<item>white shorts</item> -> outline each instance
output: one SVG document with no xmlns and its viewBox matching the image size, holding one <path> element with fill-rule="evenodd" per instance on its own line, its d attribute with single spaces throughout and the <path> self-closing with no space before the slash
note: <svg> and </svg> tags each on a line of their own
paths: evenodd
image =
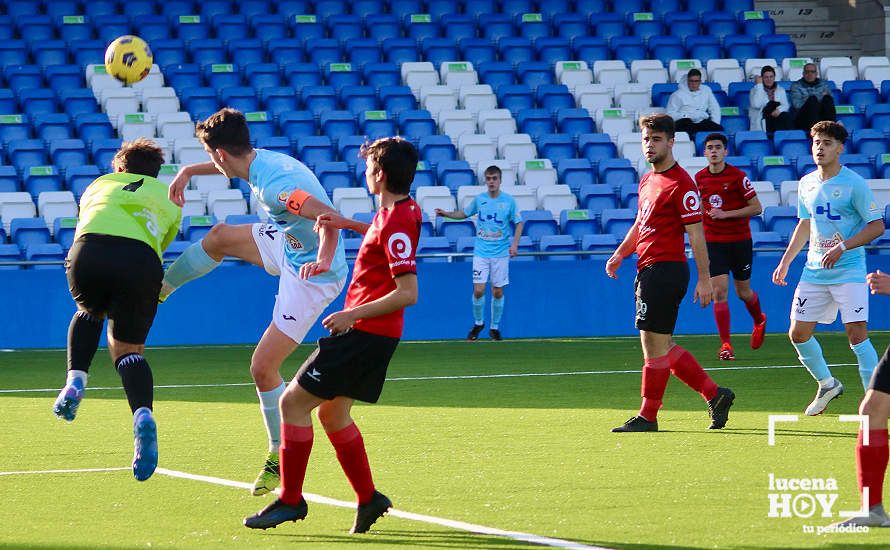
<svg viewBox="0 0 890 550">
<path fill-rule="evenodd" d="M 278 329 L 299 344 L 324 310 L 341 292 L 345 283 L 345 278 L 338 281 L 318 283 L 301 279 L 297 271 L 285 258 L 282 231 L 270 224 L 253 224 L 252 229 L 253 238 L 260 252 L 265 270 L 270 274 L 279 277 L 279 286 L 273 313 L 273 322 Z"/>
<path fill-rule="evenodd" d="M 794 320 L 830 324 L 836 320 L 838 311 L 840 311 L 843 323 L 867 321 L 869 308 L 869 291 L 865 281 L 861 282 L 833 284 L 816 284 L 805 282 L 800 282 L 795 292 L 792 304 L 790 318 Z"/>
<path fill-rule="evenodd" d="M 477 256 L 473 255 L 473 284 L 484 284 L 488 282 L 490 277 L 492 287 L 502 288 L 509 284 L 509 256 L 490 258 Z"/>
</svg>

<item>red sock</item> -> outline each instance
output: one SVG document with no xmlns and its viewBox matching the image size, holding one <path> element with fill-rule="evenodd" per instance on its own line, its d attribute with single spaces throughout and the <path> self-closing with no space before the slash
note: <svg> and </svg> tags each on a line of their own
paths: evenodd
<svg viewBox="0 0 890 550">
<path fill-rule="evenodd" d="M 763 320 L 763 316 L 760 304 L 759 297 L 756 292 L 752 292 L 752 296 L 749 301 L 744 302 L 747 309 L 753 320 L 755 324 L 760 324 Z"/>
<path fill-rule="evenodd" d="M 347 427 L 332 433 L 327 433 L 328 437 L 335 449 L 337 458 L 342 468 L 354 490 L 359 504 L 364 504 L 370 501 L 375 489 L 365 448 L 361 434 L 354 422 Z"/>
<path fill-rule="evenodd" d="M 858 484 L 861 495 L 864 486 L 869 488 L 869 508 L 882 502 L 882 491 L 885 474 L 888 463 L 888 429 L 879 429 L 877 430 L 869 430 L 869 446 L 863 446 L 863 434 L 861 430 L 858 435 L 856 449 L 856 463 Z"/>
<path fill-rule="evenodd" d="M 670 362 L 670 369 L 673 374 L 691 388 L 702 395 L 702 397 L 708 402 L 716 396 L 718 387 L 691 354 L 679 345 L 675 345 L 669 352 L 667 356 Z"/>
<path fill-rule="evenodd" d="M 663 356 L 657 358 L 646 360 L 643 366 L 642 378 L 641 395 L 643 399 L 639 415 L 652 422 L 656 421 L 658 411 L 661 407 L 663 402 L 662 400 L 670 375 L 669 365 L 667 356 Z"/>
<path fill-rule="evenodd" d="M 281 438 L 282 442 L 279 450 L 280 474 L 282 485 L 280 500 L 286 504 L 294 506 L 300 503 L 302 499 L 302 487 L 313 442 L 313 430 L 311 426 L 301 426 L 281 423 Z"/>
<path fill-rule="evenodd" d="M 722 343 L 730 343 L 730 314 L 728 302 L 715 302 L 713 307 L 714 315 L 720 339 Z"/>
</svg>

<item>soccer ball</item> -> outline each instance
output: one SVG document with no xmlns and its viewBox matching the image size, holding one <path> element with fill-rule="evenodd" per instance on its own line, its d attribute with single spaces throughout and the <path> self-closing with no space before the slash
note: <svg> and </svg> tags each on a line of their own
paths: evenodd
<svg viewBox="0 0 890 550">
<path fill-rule="evenodd" d="M 125 84 L 133 84 L 140 81 L 148 75 L 153 63 L 153 55 L 147 43 L 139 37 L 131 35 L 123 35 L 110 43 L 105 52 L 105 65 L 107 73 Z"/>
</svg>

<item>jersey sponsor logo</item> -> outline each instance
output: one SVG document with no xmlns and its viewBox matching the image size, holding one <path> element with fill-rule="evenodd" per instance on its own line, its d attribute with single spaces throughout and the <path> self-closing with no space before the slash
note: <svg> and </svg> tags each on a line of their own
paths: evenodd
<svg viewBox="0 0 890 550">
<path fill-rule="evenodd" d="M 143 218 L 146 230 L 154 237 L 157 238 L 159 234 L 158 223 L 156 215 L 147 208 L 143 208 L 143 209 L 133 214 L 136 218 Z"/>
<path fill-rule="evenodd" d="M 283 191 L 278 194 L 277 200 L 283 204 L 286 203 L 289 196 L 289 194 L 287 191 Z"/>
<path fill-rule="evenodd" d="M 302 250 L 304 247 L 300 240 L 294 236 L 288 233 L 285 233 L 286 241 L 288 246 L 293 250 Z"/>
<path fill-rule="evenodd" d="M 881 212 L 880 208 L 879 207 L 875 201 L 871 201 L 869 206 L 869 210 L 872 212 Z"/>
<path fill-rule="evenodd" d="M 274 226 L 266 224 L 268 225 L 261 225 L 258 229 L 258 234 L 261 238 L 264 236 L 274 241 L 276 237 L 275 236 L 279 229 L 275 229 Z"/>
<path fill-rule="evenodd" d="M 296 321 L 296 318 L 293 316 L 287 314 L 283 314 L 282 317 L 284 320 L 291 321 Z"/>
<path fill-rule="evenodd" d="M 643 301 L 638 302 L 636 315 L 637 319 L 642 321 L 646 319 L 648 309 L 648 305 Z"/>
<path fill-rule="evenodd" d="M 690 190 L 685 193 L 683 198 L 683 202 L 685 209 L 689 212 L 698 212 L 701 206 L 700 196 L 696 191 Z"/>
<path fill-rule="evenodd" d="M 708 200 L 709 203 L 712 208 L 721 208 L 723 204 L 723 200 L 720 195 L 714 194 L 709 197 Z"/>
<path fill-rule="evenodd" d="M 746 192 L 752 189 L 752 184 L 748 177 L 744 177 L 743 179 L 742 186 L 743 188 Z"/>
<path fill-rule="evenodd" d="M 797 302 L 797 306 L 799 307 L 803 307 L 807 301 L 809 299 L 805 298 L 798 297 L 796 298 Z"/>
<path fill-rule="evenodd" d="M 840 220 L 842 216 L 839 214 L 834 215 L 831 211 L 831 203 L 827 203 L 824 205 L 816 205 L 815 210 L 815 215 L 825 215 L 827 219 L 835 221 Z"/>
<path fill-rule="evenodd" d="M 315 380 L 316 381 L 320 382 L 320 378 L 321 374 L 314 366 L 313 368 L 306 371 L 306 375 Z"/>
<path fill-rule="evenodd" d="M 403 232 L 398 232 L 391 235 L 388 240 L 387 247 L 391 256 L 404 260 L 410 257 L 413 250 L 411 241 L 407 234 Z"/>
<path fill-rule="evenodd" d="M 864 308 L 864 306 L 860 306 L 860 307 L 854 309 L 854 312 L 858 313 L 862 311 Z"/>
</svg>

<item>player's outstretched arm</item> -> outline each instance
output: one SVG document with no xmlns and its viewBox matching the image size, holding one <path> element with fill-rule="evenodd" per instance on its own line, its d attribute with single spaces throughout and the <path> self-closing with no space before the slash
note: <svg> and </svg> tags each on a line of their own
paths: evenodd
<svg viewBox="0 0 890 550">
<path fill-rule="evenodd" d="M 785 252 L 774 272 L 772 278 L 773 283 L 780 286 L 787 286 L 785 278 L 789 267 L 792 261 L 802 249 L 804 245 L 808 242 L 810 234 L 810 219 L 800 219 L 792 234 Z"/>
<path fill-rule="evenodd" d="M 622 242 L 607 261 L 605 269 L 607 274 L 610 278 L 617 279 L 617 271 L 624 259 L 632 254 L 636 246 L 638 238 L 638 221 L 635 220 Z"/>
<path fill-rule="evenodd" d="M 169 185 L 168 194 L 168 198 L 175 204 L 181 207 L 184 206 L 184 190 L 188 185 L 191 177 L 199 175 L 210 175 L 219 174 L 218 170 L 212 162 L 201 163 L 186 165 L 181 167 L 174 178 Z"/>
<path fill-rule="evenodd" d="M 413 273 L 405 273 L 395 278 L 396 288 L 381 298 L 361 305 L 351 310 L 344 310 L 331 314 L 322 321 L 323 326 L 333 334 L 342 332 L 350 328 L 357 320 L 381 316 L 417 303 L 418 291 L 417 275 Z"/>
<path fill-rule="evenodd" d="M 830 249 L 823 257 L 821 263 L 822 268 L 831 269 L 839 260 L 842 254 L 847 250 L 866 245 L 883 234 L 884 230 L 884 224 L 882 219 L 878 219 L 870 222 L 859 232 L 845 240 L 841 241 Z"/>
<path fill-rule="evenodd" d="M 704 235 L 702 222 L 685 225 L 697 270 L 697 281 L 694 293 L 693 300 L 698 301 L 703 308 L 710 304 L 713 298 L 713 288 L 711 284 L 709 266 L 709 259 Z"/>
<path fill-rule="evenodd" d="M 887 274 L 879 270 L 875 272 L 867 274 L 867 282 L 872 294 L 883 294 L 885 295 L 890 294 L 890 275 Z"/>
<path fill-rule="evenodd" d="M 452 219 L 464 219 L 468 217 L 463 210 L 446 211 L 440 208 L 436 208 L 435 211 L 436 215 L 446 217 Z"/>
<path fill-rule="evenodd" d="M 325 213 L 319 215 L 316 219 L 316 223 L 313 229 L 318 233 L 323 227 L 330 226 L 340 229 L 348 229 L 356 232 L 360 234 L 365 234 L 371 225 L 353 219 L 349 219 L 337 213 Z"/>
</svg>

